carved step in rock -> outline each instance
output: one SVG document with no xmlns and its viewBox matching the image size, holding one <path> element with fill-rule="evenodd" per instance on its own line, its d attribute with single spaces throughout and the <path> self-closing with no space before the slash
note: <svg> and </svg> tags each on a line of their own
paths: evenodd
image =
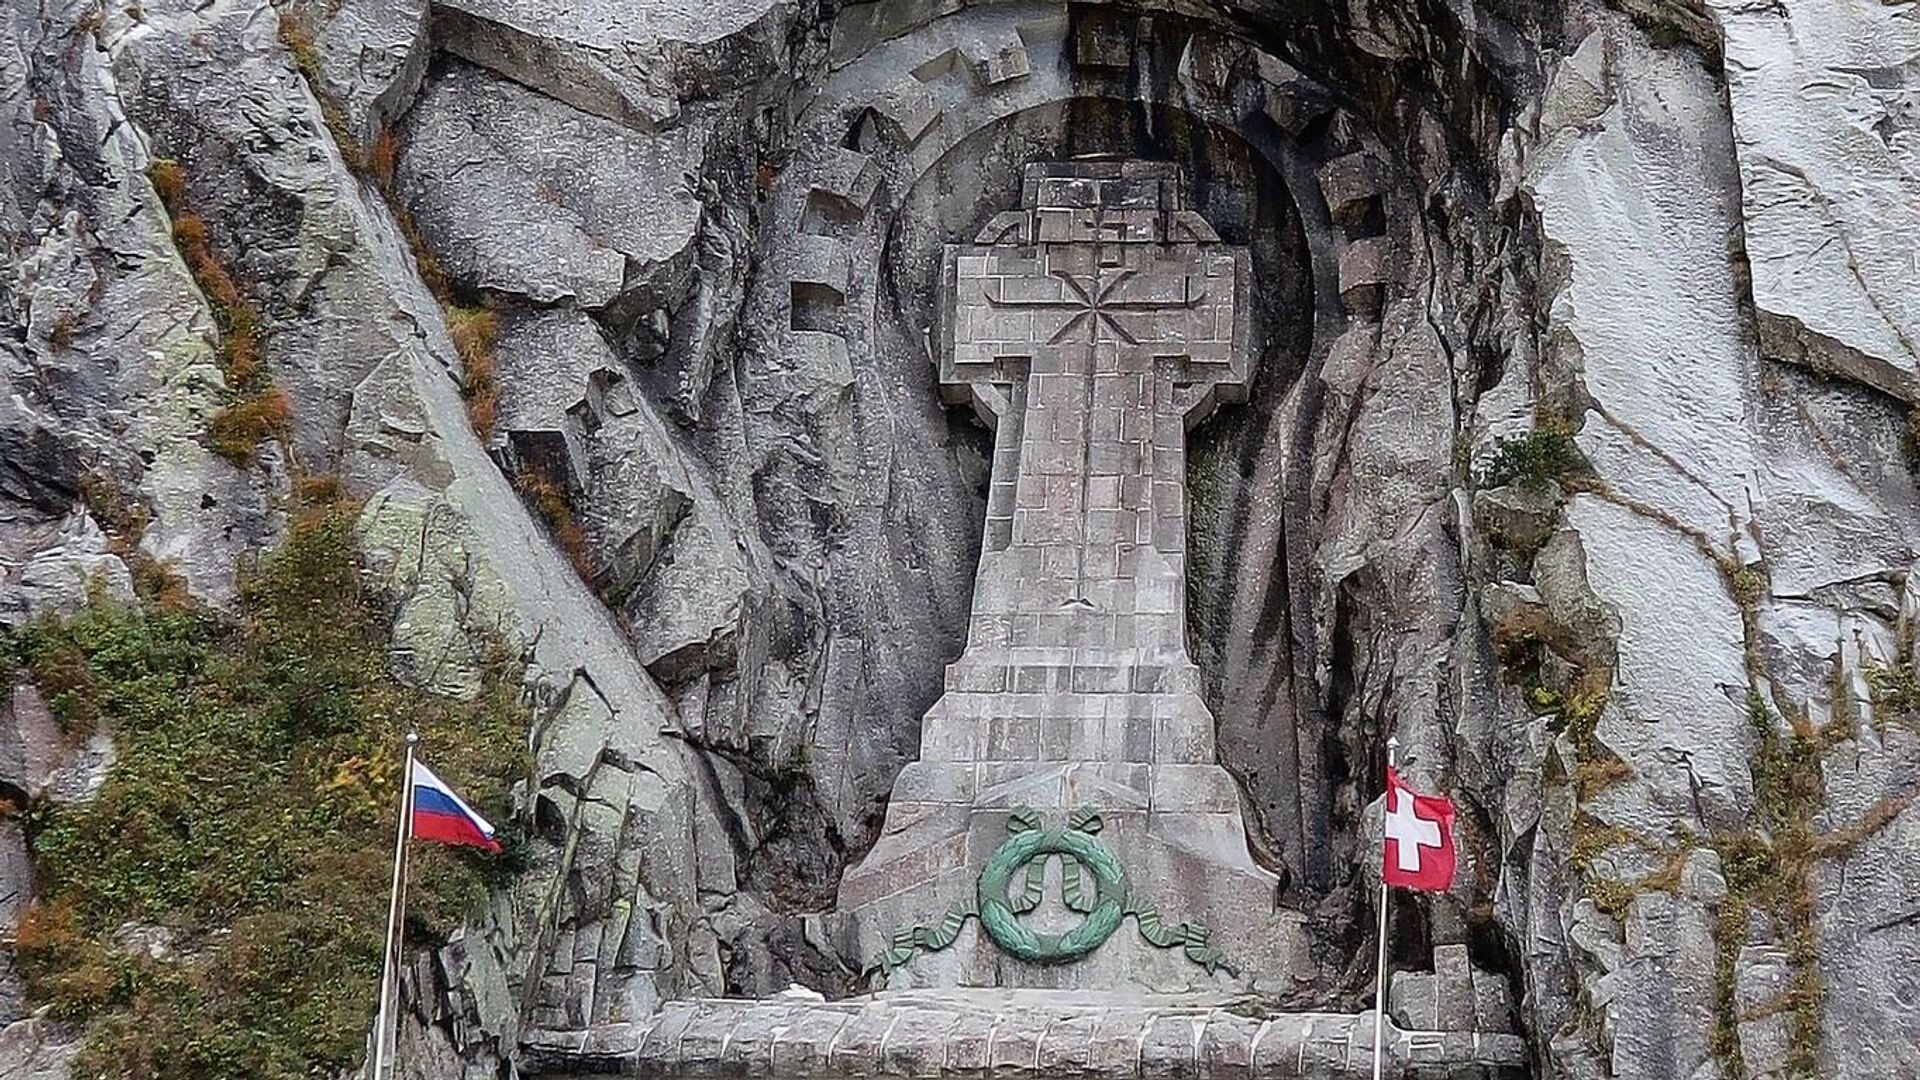
<svg viewBox="0 0 1920 1080">
<path fill-rule="evenodd" d="M 902 149 L 910 148 L 919 142 L 940 118 L 940 107 L 929 90 L 916 79 L 906 78 L 883 90 L 868 102 L 868 114 L 876 118 L 883 135 Z"/>
<path fill-rule="evenodd" d="M 834 146 L 819 149 L 800 166 L 809 183 L 809 210 L 843 218 L 856 218 L 864 215 L 873 198 L 879 177 L 871 155 Z"/>
</svg>

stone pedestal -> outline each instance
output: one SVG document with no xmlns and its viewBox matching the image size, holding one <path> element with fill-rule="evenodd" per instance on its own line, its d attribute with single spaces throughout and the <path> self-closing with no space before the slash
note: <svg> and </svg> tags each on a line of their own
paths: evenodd
<svg viewBox="0 0 1920 1080">
<path fill-rule="evenodd" d="M 1236 986 L 1286 991 L 1288 971 L 1304 969 L 1297 916 L 1277 908 L 1277 877 L 1250 858 L 1238 787 L 1216 760 L 1213 724 L 1185 641 L 1185 433 L 1222 399 L 1243 395 L 1251 355 L 1247 251 L 1226 246 L 1184 202 L 1171 167 L 1137 161 L 1030 166 L 1021 209 L 997 216 L 974 245 L 948 247 L 938 363 L 949 400 L 971 404 L 996 430 L 994 470 L 966 653 L 947 670 L 946 694 L 923 719 L 921 756 L 898 777 L 879 844 L 844 877 L 833 931 L 846 955 L 880 959 L 890 987 L 1093 987 L 1168 992 Z M 1071 840 L 1103 847 L 1124 875 L 1125 922 L 1092 952 L 1057 964 L 1020 959 L 964 909 L 991 902 L 976 886 L 997 850 L 1022 828 L 1069 830 L 1077 821 L 1098 828 Z M 1037 934 L 1063 934 L 1091 915 L 1069 892 L 1076 861 L 1044 855 L 1016 875 L 1016 921 Z"/>
<path fill-rule="evenodd" d="M 1269 1013 L 1220 995 L 1153 996 L 1091 991 L 1063 994 L 1040 991 L 946 990 L 884 993 L 835 1003 L 789 998 L 673 1002 L 643 1021 L 580 1032 L 529 1032 L 522 1045 L 521 1074 L 531 1080 L 573 1080 L 616 1075 L 796 1080 L 1083 1077 L 1105 1080 L 1346 1080 L 1372 1076 L 1372 1014 Z M 1518 1080 L 1528 1074 L 1526 1045 L 1517 1035 L 1405 1031 L 1388 1026 L 1383 1041 L 1383 1074 L 1398 1080 Z"/>
</svg>

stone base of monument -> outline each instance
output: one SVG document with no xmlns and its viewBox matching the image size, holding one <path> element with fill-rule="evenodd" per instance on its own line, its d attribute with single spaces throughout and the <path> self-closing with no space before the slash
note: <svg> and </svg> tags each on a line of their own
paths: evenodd
<svg viewBox="0 0 1920 1080">
<path fill-rule="evenodd" d="M 523 1038 L 520 1073 L 531 1080 L 570 1080 L 609 1076 L 794 1080 L 858 1080 L 862 1078 L 1012 1078 L 1056 1080 L 1324 1080 L 1372 1076 L 1373 1015 L 1264 1012 L 1248 1000 L 1216 995 L 1146 995 L 1091 991 L 949 989 L 934 991 L 894 991 L 835 1002 L 791 998 L 678 1001 L 640 1022 L 572 1032 L 530 1032 Z M 1398 1080 L 1516 1080 L 1528 1074 L 1525 1044 L 1517 1035 L 1404 1030 L 1388 1027 L 1383 1038 L 1383 1075 Z"/>
<path fill-rule="evenodd" d="M 1278 879 L 1251 859 L 1237 790 L 1228 772 L 1214 764 L 973 762 L 920 762 L 905 768 L 888 808 L 887 827 L 871 853 L 843 878 L 839 909 L 823 921 L 841 955 L 877 966 L 878 986 L 898 990 L 945 986 L 1024 988 L 1097 987 L 1146 993 L 1257 992 L 1271 999 L 1300 992 L 1313 972 L 1302 915 L 1277 906 Z M 1029 843 L 1083 844 L 1090 858 L 1040 858 L 1018 865 L 1006 880 L 994 880 L 994 860 L 1029 836 L 1022 826 L 1046 835 Z M 1018 954 L 1016 941 L 996 940 L 987 909 L 996 896 L 1012 898 L 999 912 L 1012 937 L 1068 948 L 1075 933 L 1087 938 L 1088 952 L 1033 961 Z M 1103 853 L 1115 869 L 1116 921 L 1108 933 L 1090 938 L 1084 930 L 1098 918 L 1099 883 L 1090 880 Z M 1077 894 L 1077 908 L 1060 902 Z"/>
</svg>

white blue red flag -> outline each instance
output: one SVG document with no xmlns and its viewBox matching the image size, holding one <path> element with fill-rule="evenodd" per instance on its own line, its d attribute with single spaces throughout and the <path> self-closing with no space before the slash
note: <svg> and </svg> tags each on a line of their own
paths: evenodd
<svg viewBox="0 0 1920 1080">
<path fill-rule="evenodd" d="M 414 838 L 453 845 L 476 847 L 497 854 L 501 852 L 493 826 L 470 807 L 447 785 L 422 763 L 415 761 L 412 766 L 413 802 L 411 834 Z"/>
</svg>

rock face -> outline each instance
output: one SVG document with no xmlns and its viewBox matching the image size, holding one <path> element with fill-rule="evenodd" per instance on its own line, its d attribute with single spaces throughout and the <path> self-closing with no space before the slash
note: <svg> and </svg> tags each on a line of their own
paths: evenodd
<svg viewBox="0 0 1920 1080">
<path fill-rule="evenodd" d="M 1186 506 L 1152 525 L 1163 651 L 1177 695 L 1213 743 L 1187 747 L 1237 859 L 1298 948 L 1261 953 L 1248 982 L 1274 1006 L 1352 1015 L 1371 1000 L 1375 806 L 1388 731 L 1406 745 L 1405 774 L 1459 803 L 1463 872 L 1452 894 L 1393 902 L 1394 1009 L 1408 1024 L 1456 1035 L 1517 1025 L 1531 1076 L 1881 1078 L 1917 1059 L 1912 778 L 1920 772 L 1914 413 L 1920 380 L 1920 10 L 1909 0 L 1358 3 L 655 3 L 61 0 L 0 8 L 0 319 L 0 627 L 165 588 L 224 605 L 246 560 L 273 544 L 291 483 L 332 473 L 359 498 L 370 583 L 391 605 L 395 671 L 441 694 L 470 695 L 499 644 L 528 658 L 531 869 L 407 978 L 414 1077 L 497 1075 L 517 1060 L 556 1076 L 648 1060 L 685 999 L 863 991 L 874 941 L 821 916 L 911 840 L 928 763 L 1004 760 L 950 753 L 942 723 L 999 663 L 982 625 L 1072 577 L 1048 560 L 1015 585 L 985 572 L 1024 529 L 1093 527 L 1092 502 L 1022 504 L 1001 391 L 1020 381 L 943 375 L 945 253 L 1025 204 L 1031 163 L 1144 160 L 1185 180 L 1185 209 L 1241 261 L 1232 387 L 1171 432 Z M 239 302 L 258 315 L 260 360 L 289 405 L 286 435 L 223 458 L 208 428 L 235 397 L 219 332 Z M 0 738 L 0 797 L 83 797 L 112 747 L 54 747 L 17 692 Z M 72 1045 L 0 981 L 0 1062 L 59 1076 Z M 230 296 L 188 267 L 172 236 L 189 217 L 233 279 Z M 31 888 L 19 829 L 0 834 L 1 918 Z M 1166 230 L 1179 215 L 1141 200 L 1139 228 Z M 1020 985 L 1035 973 L 1005 969 L 948 981 Z M 997 699 L 966 715 L 991 735 Z M 975 358 L 1007 375 L 1015 350 Z"/>
</svg>

